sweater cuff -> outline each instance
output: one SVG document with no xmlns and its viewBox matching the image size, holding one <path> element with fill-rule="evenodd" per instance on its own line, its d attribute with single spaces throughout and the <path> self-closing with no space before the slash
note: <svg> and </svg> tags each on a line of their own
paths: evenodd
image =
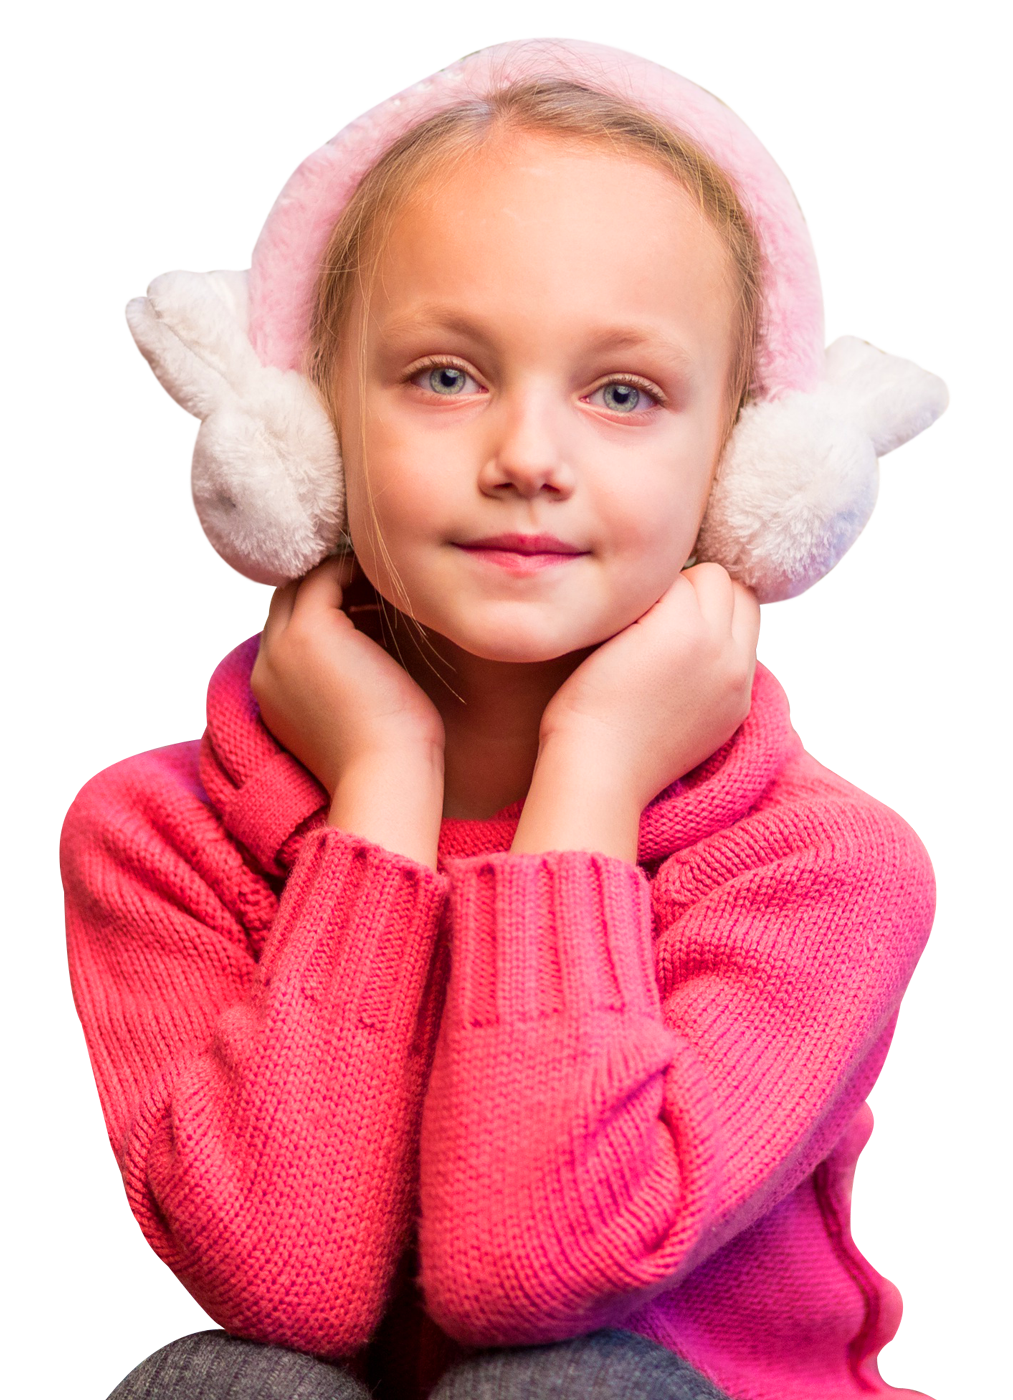
<svg viewBox="0 0 1013 1400">
<path fill-rule="evenodd" d="M 447 1012 L 456 1023 L 471 1026 L 532 1020 L 562 1013 L 582 1015 L 599 1009 L 660 1016 L 660 1001 L 653 964 L 650 888 L 644 872 L 634 864 L 595 852 L 561 851 L 535 854 L 495 853 L 446 861 L 450 881 L 449 918 L 452 942 L 452 974 Z"/>
<path fill-rule="evenodd" d="M 327 807 L 327 794 L 313 776 L 286 750 L 279 749 L 270 759 L 260 765 L 256 773 L 244 782 L 223 806 L 222 816 L 227 828 L 254 856 L 266 871 L 275 875 L 284 874 L 285 868 L 278 862 L 278 854 L 293 833 L 313 814 Z"/>
<path fill-rule="evenodd" d="M 330 825 L 307 833 L 287 880 L 261 963 L 261 975 L 267 987 L 280 975 L 294 975 L 299 994 L 365 1026 L 382 1027 L 393 1017 L 414 1019 L 427 977 L 447 896 L 448 879 L 429 867 Z"/>
</svg>

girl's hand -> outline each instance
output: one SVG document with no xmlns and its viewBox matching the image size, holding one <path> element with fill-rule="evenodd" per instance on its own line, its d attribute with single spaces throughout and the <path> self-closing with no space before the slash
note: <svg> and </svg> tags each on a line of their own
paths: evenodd
<svg viewBox="0 0 1013 1400">
<path fill-rule="evenodd" d="M 717 564 L 705 563 L 683 571 L 657 603 L 633 623 L 597 648 L 568 678 L 545 709 L 541 727 L 542 745 L 564 739 L 586 744 L 589 762 L 604 763 L 627 774 L 641 808 L 660 791 L 700 763 L 732 736 L 749 712 L 760 616 L 756 597 Z"/>
<path fill-rule="evenodd" d="M 444 733 L 442 721 L 434 705 L 398 662 L 356 626 L 346 610 L 345 592 L 359 571 L 355 559 L 331 557 L 301 579 L 275 591 L 250 680 L 266 726 L 284 746 L 310 770 L 333 797 L 344 774 L 417 753 L 421 758 L 443 753 Z"/>
</svg>

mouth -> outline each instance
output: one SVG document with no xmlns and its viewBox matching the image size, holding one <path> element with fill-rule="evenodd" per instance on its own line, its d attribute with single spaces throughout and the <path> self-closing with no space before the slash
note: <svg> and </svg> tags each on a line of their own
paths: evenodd
<svg viewBox="0 0 1013 1400">
<path fill-rule="evenodd" d="M 499 568 L 516 575 L 530 575 L 544 568 L 570 563 L 591 552 L 547 534 L 528 535 L 512 533 L 460 543 L 456 546 L 483 563 Z"/>
</svg>

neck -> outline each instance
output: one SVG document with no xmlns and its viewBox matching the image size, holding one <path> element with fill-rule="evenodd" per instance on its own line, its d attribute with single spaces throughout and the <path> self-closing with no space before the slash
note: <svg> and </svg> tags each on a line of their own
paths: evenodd
<svg viewBox="0 0 1013 1400">
<path fill-rule="evenodd" d="M 589 652 L 585 649 L 543 662 L 514 663 L 489 660 L 471 654 L 436 632 L 424 628 L 424 635 L 399 613 L 385 643 L 434 704 L 443 720 L 446 736 L 443 816 L 483 819 L 527 795 L 538 751 L 540 722 L 547 703 Z"/>
</svg>

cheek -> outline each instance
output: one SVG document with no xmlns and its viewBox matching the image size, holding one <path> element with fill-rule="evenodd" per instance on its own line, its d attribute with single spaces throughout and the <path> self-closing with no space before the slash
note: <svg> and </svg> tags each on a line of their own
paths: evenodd
<svg viewBox="0 0 1013 1400">
<path fill-rule="evenodd" d="M 384 532 L 371 499 L 359 463 L 350 459 L 350 454 L 345 457 L 346 508 L 349 533 L 355 553 L 373 583 L 377 586 L 376 561 L 382 558 L 382 551 L 377 544 Z"/>
<path fill-rule="evenodd" d="M 714 446 L 708 443 L 701 445 L 702 451 L 688 451 L 686 442 L 667 441 L 621 464 L 621 469 L 607 475 L 600 483 L 597 511 L 616 553 L 646 561 L 671 562 L 678 556 L 676 567 L 680 567 L 692 548 L 708 498 L 713 471 Z"/>
<path fill-rule="evenodd" d="M 392 488 L 396 507 L 398 466 L 401 456 L 398 442 L 381 420 L 370 414 L 365 425 L 355 423 L 351 425 L 350 442 L 342 442 L 346 485 L 347 507 L 351 532 L 366 537 L 376 534 L 378 524 L 382 529 L 391 504 Z"/>
<path fill-rule="evenodd" d="M 424 487 L 425 477 L 416 446 L 388 411 L 381 395 L 371 385 L 360 398 L 356 365 L 343 365 L 343 384 L 348 391 L 339 402 L 339 434 L 345 485 L 347 525 L 355 555 L 368 580 L 394 606 L 405 607 L 416 590 L 411 548 L 419 535 L 429 494 Z"/>
<path fill-rule="evenodd" d="M 440 519 L 440 485 L 447 473 L 440 471 L 440 457 L 433 444 L 399 430 L 397 424 L 380 420 L 369 425 L 364 441 L 356 443 L 344 456 L 349 529 L 356 553 L 375 586 L 386 594 L 394 571 L 407 583 L 412 572 L 414 551 L 425 543 Z"/>
</svg>

